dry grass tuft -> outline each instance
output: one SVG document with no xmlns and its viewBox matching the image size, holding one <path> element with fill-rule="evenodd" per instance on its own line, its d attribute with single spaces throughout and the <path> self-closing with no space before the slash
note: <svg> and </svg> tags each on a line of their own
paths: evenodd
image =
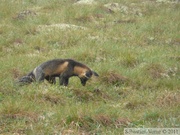
<svg viewBox="0 0 180 135">
<path fill-rule="evenodd" d="M 87 91 L 79 89 L 72 89 L 75 96 L 77 100 L 86 102 L 94 99 L 94 96 L 92 92 Z"/>
<path fill-rule="evenodd" d="M 128 52 L 129 53 L 125 53 L 123 56 L 123 61 L 122 59 L 121 65 L 125 65 L 124 66 L 129 68 L 133 68 L 140 63 L 140 61 L 137 57 L 137 54 L 136 53 Z"/>
<path fill-rule="evenodd" d="M 162 116 L 158 113 L 160 112 L 153 111 L 151 112 L 146 112 L 144 115 L 144 119 L 149 121 L 153 121 L 158 119 Z"/>
<path fill-rule="evenodd" d="M 180 100 L 180 93 L 171 92 L 167 92 L 163 94 L 158 97 L 156 102 L 157 106 L 161 107 L 172 106 L 179 106 Z"/>
<path fill-rule="evenodd" d="M 99 89 L 94 89 L 93 94 L 99 98 L 104 99 L 111 99 L 109 95 L 103 91 Z"/>
<path fill-rule="evenodd" d="M 95 121 L 96 121 L 104 126 L 111 126 L 113 123 L 112 118 L 110 116 L 102 114 L 98 114 L 100 115 L 97 115 L 94 117 Z"/>
<path fill-rule="evenodd" d="M 116 119 L 114 124 L 116 128 L 125 127 L 127 127 L 131 122 L 129 119 L 125 118 L 119 118 L 117 119 Z"/>
<path fill-rule="evenodd" d="M 77 128 L 87 131 L 91 130 L 91 127 L 94 123 L 94 121 L 91 117 L 83 115 L 79 115 L 81 116 L 67 116 L 65 121 L 64 122 L 65 124 L 69 126 L 69 127 L 73 129 L 76 128 Z"/>
<path fill-rule="evenodd" d="M 129 79 L 127 77 L 120 75 L 122 74 L 115 73 L 112 71 L 111 71 L 107 73 L 102 77 L 103 82 L 110 84 L 117 85 L 119 85 L 127 83 Z"/>
<path fill-rule="evenodd" d="M 77 21 L 85 23 L 87 22 L 91 22 L 95 21 L 95 18 L 93 16 L 89 15 L 85 16 L 82 16 L 74 19 Z"/>
<path fill-rule="evenodd" d="M 93 101 L 106 100 L 110 99 L 110 96 L 106 93 L 103 91 L 99 89 L 95 89 L 92 91 L 84 90 L 76 89 L 72 89 L 73 92 L 77 100 L 83 102 Z"/>
<path fill-rule="evenodd" d="M 31 27 L 27 29 L 26 28 L 25 33 L 27 35 L 35 35 L 39 32 L 38 31 L 36 27 Z"/>
<path fill-rule="evenodd" d="M 43 99 L 46 101 L 50 102 L 52 105 L 55 104 L 60 104 L 64 105 L 65 104 L 63 99 L 62 101 L 62 99 L 59 95 L 55 95 L 45 94 L 44 96 L 43 94 Z"/>
<path fill-rule="evenodd" d="M 151 63 L 153 64 L 151 64 L 146 67 L 146 71 L 153 79 L 157 79 L 162 77 L 163 73 L 164 75 L 166 71 L 165 70 L 162 66 L 161 64 Z"/>
<path fill-rule="evenodd" d="M 38 120 L 39 115 L 35 112 L 25 111 L 20 111 L 12 113 L 11 113 L 0 115 L 5 118 L 16 119 L 27 119 L 28 121 L 37 122 Z"/>
<path fill-rule="evenodd" d="M 117 128 L 126 127 L 132 122 L 129 119 L 125 118 L 116 118 L 112 116 L 103 114 L 96 114 L 98 115 L 90 116 L 86 115 L 74 116 L 68 116 L 64 122 L 65 125 L 68 125 L 68 128 L 71 129 L 75 129 L 75 128 L 77 129 L 78 127 L 78 131 L 81 131 L 88 134 L 90 133 L 89 131 L 93 132 L 95 131 L 97 126 L 112 127 Z M 73 130 L 69 130 L 71 131 Z"/>
<path fill-rule="evenodd" d="M 174 39 L 172 42 L 174 46 L 175 45 L 179 46 L 180 44 L 180 38 L 176 38 L 178 39 Z"/>
<path fill-rule="evenodd" d="M 11 69 L 11 74 L 12 74 L 14 79 L 16 79 L 20 77 L 20 76 L 24 76 L 23 75 L 19 69 L 15 68 Z"/>
<path fill-rule="evenodd" d="M 116 20 L 115 23 L 120 24 L 125 24 L 132 23 L 136 23 L 136 20 L 134 19 L 123 19 L 125 20 L 122 19 L 120 20 Z"/>
<path fill-rule="evenodd" d="M 125 104 L 125 108 L 130 109 L 136 109 L 141 108 L 147 105 L 148 104 L 144 101 L 133 101 L 129 102 Z"/>
<path fill-rule="evenodd" d="M 63 130 L 61 133 L 61 135 L 76 135 L 74 134 L 81 135 L 89 135 L 89 133 L 87 133 L 87 132 L 83 130 L 81 131 L 82 130 L 77 131 L 73 129 L 70 128 L 70 129 Z M 58 134 L 58 133 L 57 132 L 57 134 Z"/>
<path fill-rule="evenodd" d="M 115 126 L 117 128 L 123 127 L 127 127 L 131 122 L 129 119 L 125 118 L 115 118 L 104 114 L 101 114 L 94 116 L 94 121 L 96 121 L 104 126 Z"/>
<path fill-rule="evenodd" d="M 19 45 L 23 44 L 23 40 L 19 38 L 18 38 L 14 40 L 13 43 L 15 46 L 19 46 Z"/>
</svg>

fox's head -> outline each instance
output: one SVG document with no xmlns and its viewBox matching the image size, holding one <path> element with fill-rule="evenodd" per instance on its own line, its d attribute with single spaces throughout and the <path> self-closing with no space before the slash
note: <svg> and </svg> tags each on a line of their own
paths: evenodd
<svg viewBox="0 0 180 135">
<path fill-rule="evenodd" d="M 91 75 L 98 76 L 99 76 L 96 72 L 89 69 L 89 70 L 84 71 L 79 77 L 81 81 L 81 83 L 84 87 L 85 86 L 87 81 L 93 76 Z"/>
<path fill-rule="evenodd" d="M 93 76 L 91 75 L 98 76 L 99 76 L 96 72 L 92 70 L 87 66 L 81 63 L 75 61 L 74 65 L 76 66 L 73 66 L 73 73 L 74 75 L 79 77 L 82 85 L 85 86 L 87 81 Z"/>
</svg>

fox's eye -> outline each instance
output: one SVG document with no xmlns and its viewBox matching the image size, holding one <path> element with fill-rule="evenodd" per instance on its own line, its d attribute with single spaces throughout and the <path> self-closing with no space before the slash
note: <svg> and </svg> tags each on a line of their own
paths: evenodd
<svg viewBox="0 0 180 135">
<path fill-rule="evenodd" d="M 86 72 L 86 77 L 89 78 L 93 75 L 92 74 L 91 72 Z"/>
</svg>

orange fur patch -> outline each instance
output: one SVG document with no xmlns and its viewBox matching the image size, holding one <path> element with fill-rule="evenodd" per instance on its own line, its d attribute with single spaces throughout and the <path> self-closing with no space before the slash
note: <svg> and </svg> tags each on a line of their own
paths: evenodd
<svg viewBox="0 0 180 135">
<path fill-rule="evenodd" d="M 75 66 L 74 69 L 74 73 L 78 75 L 80 77 L 81 77 L 85 76 L 86 72 L 87 71 L 89 70 L 85 67 Z"/>
<path fill-rule="evenodd" d="M 66 70 L 68 66 L 69 62 L 65 61 L 67 62 L 61 63 L 63 64 L 56 65 L 54 65 L 58 67 L 53 67 L 53 69 L 49 68 L 45 69 L 45 71 L 44 71 L 46 75 L 51 75 L 60 74 Z"/>
<path fill-rule="evenodd" d="M 66 70 L 68 66 L 69 62 L 65 61 L 67 62 L 65 62 L 62 64 L 60 64 L 56 70 L 55 72 L 54 70 L 54 74 L 60 74 Z"/>
</svg>

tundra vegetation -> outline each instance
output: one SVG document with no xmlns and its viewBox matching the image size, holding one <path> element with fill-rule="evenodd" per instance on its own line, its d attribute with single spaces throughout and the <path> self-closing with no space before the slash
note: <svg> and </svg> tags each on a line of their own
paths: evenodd
<svg viewBox="0 0 180 135">
<path fill-rule="evenodd" d="M 0 9 L 0 75 L 0 134 L 107 134 L 123 134 L 123 129 L 131 127 L 138 128 L 144 127 L 149 128 L 153 127 L 162 128 L 180 127 L 180 117 L 179 113 L 180 107 L 180 23 L 180 1 L 166 0 L 100 0 L 86 4 L 73 0 L 1 0 Z M 99 78 L 94 77 L 89 81 L 85 87 L 81 86 L 78 78 L 71 78 L 68 87 L 58 86 L 60 84 L 52 85 L 45 81 L 44 83 L 33 83 L 29 85 L 21 86 L 16 85 L 16 80 L 25 75 L 41 63 L 54 58 L 72 58 L 89 66 L 100 75 Z"/>
</svg>

